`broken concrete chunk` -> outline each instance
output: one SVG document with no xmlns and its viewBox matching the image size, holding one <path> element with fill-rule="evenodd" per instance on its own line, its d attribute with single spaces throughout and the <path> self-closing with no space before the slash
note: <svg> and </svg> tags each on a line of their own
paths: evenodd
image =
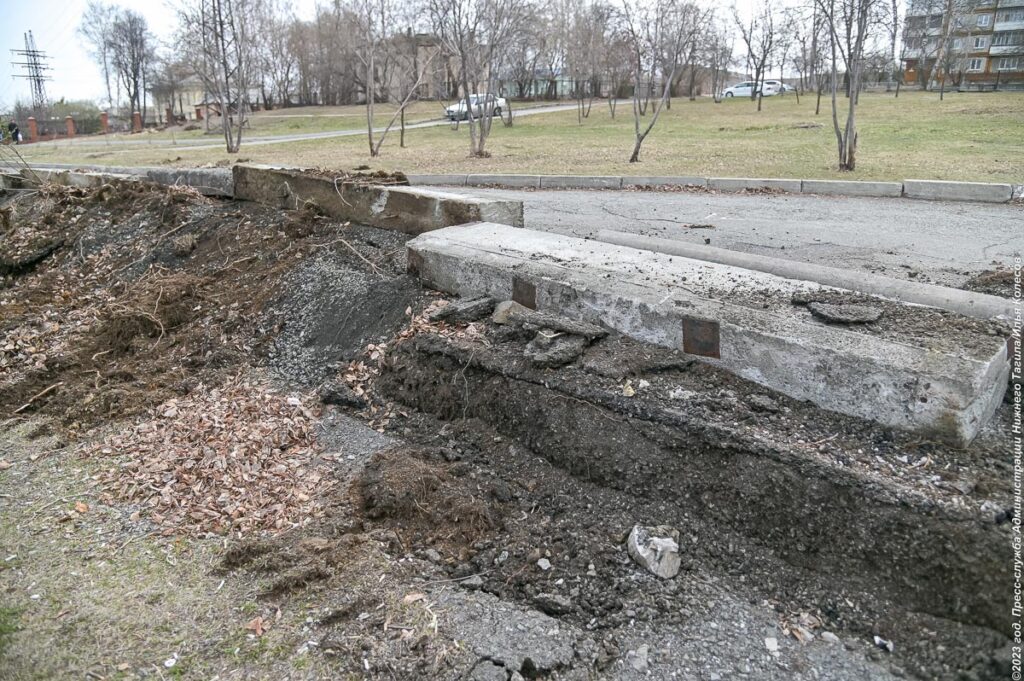
<svg viewBox="0 0 1024 681">
<path fill-rule="evenodd" d="M 679 531 L 669 526 L 660 526 L 648 527 L 637 525 L 631 531 L 627 540 L 627 549 L 629 554 L 637 563 L 646 568 L 655 575 L 664 579 L 670 579 L 677 575 L 680 570 L 681 564 L 678 541 L 679 537 Z"/>
<path fill-rule="evenodd" d="M 871 306 L 852 304 L 833 304 L 818 302 L 808 302 L 807 307 L 812 315 L 827 322 L 845 324 L 868 323 L 874 322 L 881 318 L 882 310 Z"/>
<path fill-rule="evenodd" d="M 496 324 L 508 324 L 512 323 L 511 316 L 513 310 L 529 310 L 515 301 L 507 300 L 509 301 L 503 301 L 497 304 L 492 315 L 492 321 Z"/>
<path fill-rule="evenodd" d="M 583 337 L 590 341 L 603 337 L 608 334 L 608 330 L 600 326 L 583 321 L 574 320 L 545 312 L 533 310 L 513 301 L 503 301 L 496 306 L 492 321 L 498 324 L 513 324 L 535 329 L 547 329 Z"/>
<path fill-rule="evenodd" d="M 524 325 L 528 325 L 538 328 L 548 328 L 553 330 L 584 337 L 589 341 L 604 337 L 608 334 L 608 330 L 595 324 L 566 318 L 550 313 L 532 310 L 519 305 L 519 308 L 512 308 L 509 313 L 510 322 Z"/>
<path fill-rule="evenodd" d="M 437 309 L 428 316 L 429 322 L 437 322 L 441 321 L 453 323 L 467 323 L 476 321 L 490 314 L 494 310 L 495 301 L 487 296 L 477 296 L 470 298 L 451 301 L 446 305 Z"/>
<path fill-rule="evenodd" d="M 536 336 L 526 347 L 524 353 L 538 368 L 557 368 L 573 361 L 582 354 L 587 344 L 587 340 L 579 336 L 559 333 L 549 329 L 541 329 Z"/>
</svg>

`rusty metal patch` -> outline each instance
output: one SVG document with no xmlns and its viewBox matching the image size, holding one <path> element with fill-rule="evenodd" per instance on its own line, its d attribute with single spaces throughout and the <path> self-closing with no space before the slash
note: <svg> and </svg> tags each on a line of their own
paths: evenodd
<svg viewBox="0 0 1024 681">
<path fill-rule="evenodd" d="M 534 284 L 526 280 L 519 277 L 514 277 L 512 288 L 512 300 L 530 309 L 536 309 L 536 288 Z"/>
<path fill-rule="evenodd" d="M 407 249 L 407 273 L 415 275 L 420 275 L 423 264 L 423 256 L 417 252 L 416 252 L 411 249 Z"/>
<path fill-rule="evenodd" d="M 688 317 L 684 317 L 682 321 L 683 341 L 683 351 L 688 354 L 707 357 L 720 358 L 720 326 L 718 322 Z"/>
</svg>

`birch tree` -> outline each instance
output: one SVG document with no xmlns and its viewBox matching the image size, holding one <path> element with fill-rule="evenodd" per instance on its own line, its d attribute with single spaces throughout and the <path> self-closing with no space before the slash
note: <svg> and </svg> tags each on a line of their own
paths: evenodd
<svg viewBox="0 0 1024 681">
<path fill-rule="evenodd" d="M 494 111 L 491 99 L 484 96 L 479 116 L 474 109 L 471 98 L 475 94 L 492 94 L 496 92 L 497 77 L 496 68 L 498 52 L 504 48 L 525 23 L 528 10 L 526 0 L 427 0 L 428 13 L 435 32 L 447 50 L 457 62 L 459 80 L 465 105 L 469 130 L 470 155 L 474 157 L 486 157 L 486 141 L 490 133 Z"/>
<path fill-rule="evenodd" d="M 208 95 L 216 97 L 220 110 L 222 132 L 228 153 L 238 153 L 249 107 L 249 90 L 254 82 L 255 46 L 254 22 L 259 15 L 259 0 L 194 0 L 192 4 L 183 6 L 178 9 L 185 40 L 181 43 L 195 46 L 189 52 L 193 69 L 199 76 Z"/>
</svg>

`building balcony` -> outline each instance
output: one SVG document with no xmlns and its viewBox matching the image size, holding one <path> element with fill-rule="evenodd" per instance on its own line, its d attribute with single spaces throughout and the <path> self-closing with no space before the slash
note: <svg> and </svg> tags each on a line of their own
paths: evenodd
<svg viewBox="0 0 1024 681">
<path fill-rule="evenodd" d="M 1024 55 L 1024 44 L 1017 45 L 995 46 L 990 47 L 989 54 L 992 56 L 1003 56 Z"/>
<path fill-rule="evenodd" d="M 1018 7 L 1024 7 L 1024 0 L 1000 0 L 999 2 L 998 9 L 1004 9 Z"/>
<path fill-rule="evenodd" d="M 1024 30 L 1024 20 L 1019 20 L 1015 21 L 1008 21 L 996 22 L 993 28 L 994 31 L 998 32 L 1003 31 L 1020 30 Z"/>
</svg>

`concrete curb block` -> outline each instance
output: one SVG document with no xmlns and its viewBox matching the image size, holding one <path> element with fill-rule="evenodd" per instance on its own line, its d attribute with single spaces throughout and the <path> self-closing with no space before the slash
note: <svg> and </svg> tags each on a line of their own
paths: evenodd
<svg viewBox="0 0 1024 681">
<path fill-rule="evenodd" d="M 935 307 L 978 319 L 1013 319 L 1014 309 L 1012 302 L 1000 297 L 924 283 L 900 280 L 873 274 L 782 259 L 662 238 L 645 236 L 610 230 L 600 230 L 595 237 L 597 241 L 736 267 L 741 267 L 790 279 L 801 280 L 879 296 L 899 301 Z"/>
<path fill-rule="evenodd" d="M 909 179 L 904 181 L 903 188 L 904 197 L 915 199 L 1004 203 L 1009 202 L 1012 197 L 1012 186 L 1007 184 L 960 182 L 929 180 L 913 180 Z"/>
<path fill-rule="evenodd" d="M 623 181 L 623 177 L 603 176 L 540 176 L 540 188 L 572 188 L 595 189 L 621 189 Z"/>
<path fill-rule="evenodd" d="M 500 300 L 510 298 L 533 308 L 607 326 L 640 341 L 681 351 L 752 381 L 823 408 L 967 445 L 991 416 L 1002 399 L 1009 370 L 1006 341 L 966 326 L 953 343 L 936 343 L 923 324 L 936 313 L 925 308 L 902 304 L 895 333 L 876 333 L 823 323 L 790 301 L 795 294 L 819 292 L 823 285 L 741 268 L 547 232 L 512 229 L 507 226 L 481 223 L 457 226 L 421 235 L 407 244 L 415 270 L 426 285 L 460 296 L 485 294 Z M 758 289 L 757 300 L 745 299 L 743 290 Z"/>
<path fill-rule="evenodd" d="M 232 167 L 235 199 L 247 200 L 287 209 L 299 208 L 306 200 L 314 200 L 321 211 L 335 218 L 411 234 L 417 234 L 447 226 L 483 220 L 519 227 L 523 227 L 523 205 L 521 201 L 473 198 L 462 195 L 401 185 L 385 185 L 368 183 L 338 182 L 335 178 L 299 170 L 257 165 L 238 164 Z"/>
<path fill-rule="evenodd" d="M 793 193 L 800 193 L 802 188 L 802 180 L 797 179 L 769 178 L 717 178 L 713 177 L 708 179 L 708 187 L 713 190 L 726 191 L 761 190 L 778 190 Z"/>
<path fill-rule="evenodd" d="M 115 173 L 77 172 L 68 170 L 48 169 L 33 169 L 32 170 L 22 169 L 21 174 L 23 181 L 33 182 L 37 178 L 43 181 L 63 186 L 87 189 L 93 189 L 117 180 L 137 180 L 137 176 Z"/>
<path fill-rule="evenodd" d="M 230 168 L 182 168 L 103 166 L 93 165 L 89 166 L 66 164 L 32 165 L 37 173 L 45 172 L 75 172 L 79 175 L 87 174 L 118 177 L 122 179 L 146 179 L 160 184 L 189 186 L 208 196 L 232 197 L 234 192 L 233 179 Z"/>
<path fill-rule="evenodd" d="M 707 188 L 708 184 L 708 178 L 691 176 L 623 176 L 622 181 L 622 187 L 672 187 L 677 186 Z"/>
<path fill-rule="evenodd" d="M 230 168 L 183 169 L 171 168 L 156 168 L 146 171 L 146 177 L 152 181 L 166 185 L 183 185 L 193 187 L 203 194 L 209 196 L 234 197 L 234 179 Z"/>
<path fill-rule="evenodd" d="M 906 198 L 943 201 L 973 201 L 991 203 L 1003 203 L 1024 198 L 1024 184 L 977 183 L 930 180 L 907 180 L 899 182 L 764 178 L 707 178 L 692 176 L 548 176 L 517 174 L 407 174 L 410 184 L 430 186 L 492 186 L 513 188 L 582 189 L 659 188 L 680 186 L 712 189 L 718 191 L 736 191 L 766 189 L 795 193 L 863 197 Z M 145 177 L 164 184 L 185 184 L 211 196 L 233 196 L 233 185 L 228 183 L 229 168 L 164 168 L 109 166 L 70 164 L 32 164 L 39 169 L 81 170 L 94 172 Z"/>
<path fill-rule="evenodd" d="M 497 185 L 516 188 L 541 188 L 541 177 L 538 175 L 502 175 L 472 174 L 467 176 L 466 186 L 476 186 Z"/>
<path fill-rule="evenodd" d="M 411 185 L 431 185 L 454 186 L 466 186 L 468 175 L 458 174 L 426 175 L 422 174 L 407 174 L 406 176 Z"/>
<path fill-rule="evenodd" d="M 803 180 L 801 193 L 810 194 L 880 197 L 901 197 L 903 190 L 903 184 L 898 182 L 852 181 L 830 180 Z"/>
</svg>

